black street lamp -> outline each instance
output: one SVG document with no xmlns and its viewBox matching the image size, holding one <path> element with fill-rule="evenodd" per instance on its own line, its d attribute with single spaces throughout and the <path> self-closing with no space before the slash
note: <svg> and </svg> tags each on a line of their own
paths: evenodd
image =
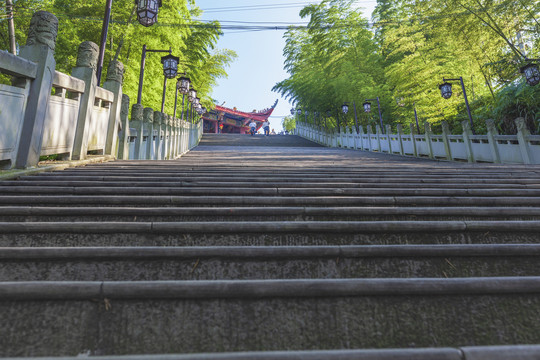
<svg viewBox="0 0 540 360">
<path fill-rule="evenodd" d="M 162 5 L 162 0 L 135 0 L 135 4 L 137 5 L 137 17 L 140 24 L 146 27 L 150 26 L 157 22 L 157 17 L 159 9 Z"/>
<path fill-rule="evenodd" d="M 290 111 L 291 115 L 295 115 L 295 109 L 293 108 L 292 107 Z"/>
<path fill-rule="evenodd" d="M 353 101 L 354 114 L 355 118 L 355 127 L 358 134 L 359 131 L 358 122 L 355 101 Z M 347 114 L 349 109 L 348 103 L 349 105 L 350 103 L 348 102 L 344 102 L 344 103 L 342 106 L 342 110 L 344 114 Z"/>
<path fill-rule="evenodd" d="M 139 23 L 147 27 L 153 25 L 157 20 L 158 8 L 162 6 L 162 0 L 135 0 L 136 10 Z M 112 0 L 107 0 L 106 3 L 104 17 L 102 25 L 101 37 L 99 50 L 98 62 L 96 71 L 97 83 L 99 86 L 101 78 L 104 59 L 105 47 L 109 27 L 112 4 Z"/>
<path fill-rule="evenodd" d="M 444 99 L 449 99 L 452 95 L 452 85 L 449 81 L 460 81 L 468 114 L 472 133 L 475 135 L 474 125 L 467 96 L 462 76 L 455 79 L 447 79 L 443 78 L 443 83 L 439 86 L 441 94 Z"/>
<path fill-rule="evenodd" d="M 185 96 L 188 92 L 190 87 L 191 82 L 189 78 L 183 76 L 179 78 L 178 78 L 176 86 L 175 99 L 174 113 L 173 117 L 176 117 L 177 99 L 178 93 L 179 91 L 182 95 L 182 105 L 181 120 L 185 119 L 184 118 L 184 108 Z"/>
<path fill-rule="evenodd" d="M 175 74 L 172 77 L 176 76 L 179 58 L 171 55 L 171 49 L 167 50 L 150 50 L 146 48 L 146 45 L 143 45 L 141 60 L 139 83 L 138 91 L 137 104 L 141 104 L 142 96 L 142 90 L 143 86 L 145 65 L 146 55 L 147 52 L 166 52 L 170 55 L 162 57 L 161 62 L 162 60 L 164 74 L 165 76 L 163 93 L 162 100 L 162 104 L 161 113 L 164 109 L 165 94 L 166 86 L 166 81 L 169 75 Z"/>
<path fill-rule="evenodd" d="M 371 105 L 370 101 L 377 101 L 378 110 L 380 123 L 381 131 L 384 133 L 383 121 L 381 109 L 380 104 L 380 100 L 378 96 L 374 99 L 366 99 L 363 105 L 364 110 L 366 113 L 370 113 L 371 111 Z"/>
<path fill-rule="evenodd" d="M 533 63 L 530 63 L 519 69 L 521 74 L 522 73 L 525 75 L 526 81 L 530 86 L 534 86 L 540 83 L 540 72 L 537 64 Z"/>
</svg>

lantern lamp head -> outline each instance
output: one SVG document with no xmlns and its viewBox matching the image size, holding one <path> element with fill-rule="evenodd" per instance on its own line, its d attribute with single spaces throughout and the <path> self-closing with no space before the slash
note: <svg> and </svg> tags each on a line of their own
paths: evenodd
<svg viewBox="0 0 540 360">
<path fill-rule="evenodd" d="M 177 88 L 181 94 L 187 94 L 190 88 L 190 79 L 186 77 L 180 77 L 177 82 Z"/>
<path fill-rule="evenodd" d="M 179 58 L 175 56 L 169 54 L 169 55 L 164 56 L 160 59 L 163 65 L 163 69 L 165 77 L 169 79 L 176 77 L 178 70 L 178 68 Z"/>
<path fill-rule="evenodd" d="M 135 4 L 137 5 L 137 17 L 140 24 L 146 27 L 150 26 L 157 22 L 157 17 L 159 9 L 162 5 L 162 0 L 135 0 Z"/>
<path fill-rule="evenodd" d="M 295 109 L 293 108 L 292 107 L 290 111 L 291 115 L 294 115 L 295 113 Z"/>
<path fill-rule="evenodd" d="M 348 105 L 344 103 L 342 106 L 342 112 L 345 114 L 347 114 L 349 109 Z"/>
<path fill-rule="evenodd" d="M 191 88 L 188 93 L 188 100 L 191 104 L 193 102 L 197 95 L 197 91 L 193 88 Z"/>
<path fill-rule="evenodd" d="M 297 114 L 298 115 L 302 115 L 302 109 L 298 109 L 296 110 Z"/>
<path fill-rule="evenodd" d="M 196 97 L 193 102 L 194 106 L 199 107 L 200 105 L 200 98 L 198 97 Z"/>
<path fill-rule="evenodd" d="M 441 92 L 442 97 L 445 99 L 449 99 L 452 95 L 452 84 L 448 83 L 449 82 L 445 82 L 439 86 L 439 88 Z"/>
<path fill-rule="evenodd" d="M 540 72 L 537 64 L 533 63 L 530 63 L 520 69 L 520 72 L 524 74 L 526 79 L 526 81 L 530 86 L 534 86 L 540 83 Z"/>
<path fill-rule="evenodd" d="M 364 101 L 363 107 L 365 112 L 367 113 L 371 112 L 371 103 L 367 101 L 365 103 Z"/>
<path fill-rule="evenodd" d="M 309 111 L 307 110 L 305 110 L 305 116 L 309 116 Z"/>
</svg>

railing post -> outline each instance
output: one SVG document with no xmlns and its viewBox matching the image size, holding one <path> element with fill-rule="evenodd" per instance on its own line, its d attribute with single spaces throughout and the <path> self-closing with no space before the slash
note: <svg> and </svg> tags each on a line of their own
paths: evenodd
<svg viewBox="0 0 540 360">
<path fill-rule="evenodd" d="M 167 141 L 168 143 L 167 134 L 167 120 L 166 115 L 167 114 L 161 113 L 161 117 L 160 134 L 162 134 L 161 147 L 160 152 L 161 156 L 161 160 L 163 160 L 167 159 Z"/>
<path fill-rule="evenodd" d="M 358 148 L 358 133 L 356 127 L 352 127 L 353 145 L 354 149 L 357 150 Z"/>
<path fill-rule="evenodd" d="M 386 132 L 388 144 L 388 152 L 389 154 L 393 154 L 392 146 L 391 141 L 391 131 L 392 133 L 391 125 L 386 125 Z"/>
<path fill-rule="evenodd" d="M 147 133 L 146 147 L 145 160 L 152 160 L 153 136 L 154 110 L 151 108 L 144 108 L 143 115 L 144 128 Z"/>
<path fill-rule="evenodd" d="M 143 106 L 140 104 L 135 104 L 132 106 L 131 117 L 131 124 L 137 132 L 137 136 L 135 142 L 133 158 L 132 160 L 139 160 L 141 155 L 141 151 L 143 139 L 143 133 L 144 129 L 143 122 Z"/>
<path fill-rule="evenodd" d="M 399 151 L 400 155 L 404 155 L 404 149 L 402 136 L 403 134 L 403 129 L 402 124 L 397 124 L 397 134 L 399 145 Z"/>
<path fill-rule="evenodd" d="M 162 159 L 161 148 L 162 143 L 161 132 L 161 124 L 163 116 L 163 113 L 156 111 L 154 113 L 153 124 L 154 132 L 156 132 L 156 138 L 155 140 L 153 150 L 154 148 L 154 154 L 153 159 L 156 160 L 160 160 Z"/>
<path fill-rule="evenodd" d="M 378 152 L 382 152 L 381 140 L 380 137 L 382 129 L 381 129 L 380 125 L 376 125 L 376 129 L 377 143 L 378 148 L 377 150 Z"/>
<path fill-rule="evenodd" d="M 80 160 L 87 158 L 89 125 L 92 116 L 95 100 L 95 96 L 97 85 L 96 71 L 99 49 L 95 43 L 89 41 L 85 41 L 79 46 L 76 66 L 72 72 L 72 76 L 85 81 L 85 91 L 81 98 L 79 111 L 75 134 L 72 156 L 73 159 Z"/>
<path fill-rule="evenodd" d="M 530 131 L 527 129 L 525 119 L 520 117 L 515 120 L 517 131 L 517 137 L 521 154 L 522 156 L 523 164 L 531 164 L 531 157 L 529 147 L 528 137 L 530 136 Z"/>
<path fill-rule="evenodd" d="M 15 168 L 25 168 L 38 165 L 43 139 L 43 130 L 54 77 L 56 64 L 54 54 L 58 29 L 58 19 L 53 15 L 44 11 L 38 11 L 32 16 L 26 44 L 20 51 L 20 57 L 36 63 L 37 67 L 36 77 L 31 83 L 22 126 L 15 163 Z"/>
<path fill-rule="evenodd" d="M 172 142 L 172 124 L 171 117 L 167 114 L 164 115 L 167 125 L 167 142 L 166 155 L 166 159 L 171 160 L 171 156 Z"/>
<path fill-rule="evenodd" d="M 453 159 L 451 151 L 450 142 L 448 136 L 450 135 L 450 131 L 448 123 L 446 121 L 442 121 L 442 137 L 445 149 L 446 159 L 450 161 Z"/>
<path fill-rule="evenodd" d="M 470 137 L 472 135 L 472 131 L 470 125 L 468 121 L 462 121 L 463 135 L 463 140 L 466 147 L 467 155 L 467 159 L 469 163 L 471 163 L 475 162 L 475 160 L 471 142 Z"/>
<path fill-rule="evenodd" d="M 494 163 L 501 163 L 500 155 L 498 147 L 498 143 L 496 139 L 494 138 L 499 134 L 494 121 L 493 119 L 487 119 L 485 122 L 486 124 L 488 141 L 489 143 Z"/>
<path fill-rule="evenodd" d="M 118 138 L 118 129 L 121 122 L 120 116 L 121 112 L 123 96 L 122 95 L 122 85 L 123 81 L 124 67 L 121 62 L 113 60 L 109 63 L 106 80 L 103 86 L 103 88 L 112 92 L 114 96 L 114 99 L 110 109 L 109 121 L 107 133 L 105 149 L 104 153 L 107 155 L 113 155 Z"/>
<path fill-rule="evenodd" d="M 360 141 L 360 148 L 361 150 L 365 150 L 364 142 L 363 138 L 364 134 L 363 127 L 361 124 L 359 127 L 359 134 L 358 134 Z"/>
<path fill-rule="evenodd" d="M 413 124 L 409 124 L 411 139 L 413 149 L 413 153 L 414 157 L 418 157 L 417 145 L 416 142 L 415 133 L 416 129 L 414 125 Z"/>
<path fill-rule="evenodd" d="M 426 121 L 424 124 L 425 130 L 425 139 L 428 150 L 428 155 L 430 159 L 434 159 L 434 156 L 433 151 L 431 138 L 432 134 L 431 125 L 430 123 Z"/>
<path fill-rule="evenodd" d="M 118 142 L 118 159 L 124 160 L 129 158 L 129 144 L 130 126 L 128 118 L 129 112 L 130 98 L 126 94 L 122 94 L 122 98 L 121 107 L 120 117 L 122 132 Z"/>
</svg>

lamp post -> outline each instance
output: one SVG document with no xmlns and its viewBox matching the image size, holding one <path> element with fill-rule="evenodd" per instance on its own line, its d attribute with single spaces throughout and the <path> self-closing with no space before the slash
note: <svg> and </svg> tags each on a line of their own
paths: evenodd
<svg viewBox="0 0 540 360">
<path fill-rule="evenodd" d="M 143 45 L 141 60 L 139 83 L 138 89 L 137 104 L 141 104 L 142 92 L 143 83 L 144 79 L 145 61 L 147 52 L 166 52 L 170 55 L 162 57 L 162 61 L 165 78 L 164 89 L 165 94 L 166 78 L 174 78 L 176 75 L 179 58 L 175 57 L 171 55 L 171 49 L 167 50 L 150 50 L 146 48 L 146 45 Z M 163 95 L 162 108 L 163 113 L 164 101 L 164 93 Z"/>
<path fill-rule="evenodd" d="M 521 68 L 520 69 L 520 73 L 524 73 L 526 81 L 530 86 L 534 86 L 540 83 L 540 71 L 537 64 L 535 63 L 529 63 Z M 540 59 L 528 59 L 528 61 L 540 61 Z"/>
<path fill-rule="evenodd" d="M 415 101 L 413 105 L 414 109 L 415 119 L 418 133 L 420 134 L 420 130 L 418 118 L 416 106 L 416 105 Z"/>
<path fill-rule="evenodd" d="M 441 92 L 441 96 L 445 99 L 449 99 L 452 95 L 452 85 L 449 81 L 460 81 L 468 114 L 469 119 L 471 128 L 473 135 L 475 135 L 474 125 L 467 96 L 466 91 L 464 85 L 463 78 L 461 77 L 454 79 L 445 79 L 443 76 L 443 84 L 440 85 L 439 88 Z"/>
<path fill-rule="evenodd" d="M 355 124 L 356 132 L 358 133 L 359 131 L 357 115 L 356 104 L 355 106 L 355 101 L 353 101 L 354 116 L 355 120 Z M 342 106 L 342 112 L 347 115 L 349 108 L 348 104 L 351 104 L 348 102 L 344 102 L 344 103 Z"/>
<path fill-rule="evenodd" d="M 371 105 L 370 101 L 377 101 L 379 117 L 381 130 L 384 133 L 383 121 L 381 109 L 380 104 L 380 100 L 378 96 L 374 99 L 366 99 L 363 105 L 364 110 L 366 113 L 370 113 L 371 111 Z"/>
<path fill-rule="evenodd" d="M 176 117 L 177 101 L 178 92 L 182 93 L 182 103 L 181 120 L 184 120 L 184 108 L 185 96 L 188 92 L 190 87 L 191 82 L 189 78 L 183 76 L 179 78 L 178 78 L 176 86 L 175 99 L 174 113 L 173 117 Z M 186 75 L 185 73 L 182 75 Z"/>
<path fill-rule="evenodd" d="M 136 6 L 138 20 L 140 24 L 146 27 L 153 25 L 157 20 L 158 8 L 162 6 L 162 0 L 135 0 L 134 3 Z M 105 8 L 104 18 L 102 26 L 101 37 L 99 51 L 98 62 L 96 71 L 97 83 L 99 86 L 101 78 L 104 59 L 105 47 L 109 27 L 112 4 L 112 0 L 107 0 Z"/>
</svg>

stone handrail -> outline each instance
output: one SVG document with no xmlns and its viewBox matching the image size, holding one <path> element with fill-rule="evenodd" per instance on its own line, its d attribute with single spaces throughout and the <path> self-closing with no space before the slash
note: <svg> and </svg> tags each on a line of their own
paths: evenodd
<svg viewBox="0 0 540 360">
<path fill-rule="evenodd" d="M 98 86 L 96 75 L 96 66 L 99 47 L 88 40 L 80 44 L 76 64 L 71 75 L 56 71 L 54 56 L 58 21 L 54 15 L 40 10 L 32 17 L 27 44 L 20 49 L 20 57 L 0 50 L 0 72 L 14 77 L 11 85 L 0 85 L 0 169 L 35 167 L 38 163 L 40 156 L 53 154 L 64 160 L 83 160 L 91 154 L 116 156 L 121 159 L 151 159 L 156 160 L 176 158 L 197 145 L 202 135 L 202 126 L 173 119 L 168 115 L 156 112 L 156 117 L 165 121 L 149 119 L 138 129 L 137 110 L 132 115 L 133 120 L 128 119 L 129 99 L 122 91 L 124 66 L 116 60 L 109 64 L 106 80 L 102 87 Z M 141 155 L 139 146 L 137 152 L 129 149 L 130 128 L 135 129 L 131 139 L 134 143 L 145 146 L 146 152 Z M 148 109 L 148 113 L 154 114 L 153 109 Z M 143 139 L 145 133 L 148 139 Z"/>
<path fill-rule="evenodd" d="M 300 136 L 328 147 L 336 147 L 368 151 L 454 161 L 480 162 L 526 164 L 540 164 L 540 135 L 531 135 L 526 128 L 524 119 L 519 118 L 515 120 L 518 131 L 517 135 L 499 135 L 491 119 L 486 121 L 488 131 L 488 135 L 473 135 L 466 121 L 462 123 L 464 130 L 462 135 L 450 135 L 447 123 L 443 121 L 443 132 L 439 135 L 433 134 L 429 124 L 425 123 L 425 133 L 421 135 L 415 134 L 413 125 L 410 134 L 404 134 L 401 125 L 398 125 L 396 133 L 392 133 L 389 125 L 383 135 L 381 128 L 377 125 L 374 133 L 369 125 L 365 133 L 361 125 L 358 133 L 355 128 L 342 127 L 339 132 L 329 133 L 323 127 L 303 122 L 297 122 L 296 133 Z"/>
</svg>

